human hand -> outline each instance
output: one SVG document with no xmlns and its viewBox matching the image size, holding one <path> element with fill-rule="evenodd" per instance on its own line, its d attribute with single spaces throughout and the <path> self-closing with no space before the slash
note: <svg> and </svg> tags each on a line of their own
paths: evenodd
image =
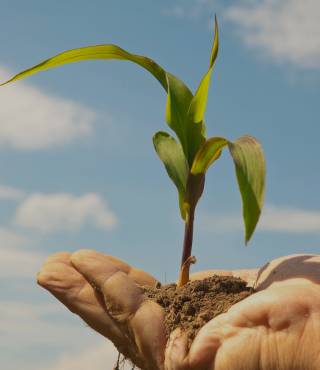
<svg viewBox="0 0 320 370">
<path fill-rule="evenodd" d="M 131 360 L 142 369 L 161 369 L 164 359 L 164 352 L 166 341 L 164 330 L 163 312 L 160 306 L 150 301 L 143 302 L 141 289 L 138 285 L 155 285 L 157 281 L 152 276 L 141 270 L 136 269 L 113 257 L 104 255 L 91 250 L 82 250 L 72 254 L 63 252 L 52 255 L 47 259 L 37 277 L 38 283 L 49 291 L 71 311 L 81 317 L 88 325 L 101 334 L 111 340 L 122 354 Z"/>
<path fill-rule="evenodd" d="M 217 317 L 204 326 L 195 339 L 189 351 L 186 350 L 186 338 L 178 331 L 171 336 L 166 353 L 166 368 L 172 370 L 194 370 L 198 369 L 219 370 L 320 370 L 320 256 L 294 255 L 277 259 L 265 265 L 259 270 L 238 270 L 233 272 L 214 270 L 194 274 L 195 279 L 207 277 L 215 273 L 237 276 L 254 284 L 258 292 L 231 307 L 228 312 Z"/>
<path fill-rule="evenodd" d="M 225 370 L 251 370 L 291 369 L 308 370 L 319 369 L 320 303 L 319 273 L 320 258 L 307 256 L 291 256 L 276 260 L 259 271 L 256 287 L 259 292 L 234 305 L 226 314 L 220 315 L 204 326 L 197 336 L 188 353 L 185 338 L 179 331 L 172 333 L 166 350 L 162 308 L 151 301 L 144 301 L 142 291 L 136 284 L 154 284 L 155 280 L 144 272 L 132 268 L 118 260 L 92 251 L 81 251 L 72 255 L 64 253 L 51 257 L 44 266 L 38 277 L 39 283 L 50 291 L 73 312 L 80 316 L 96 330 L 113 341 L 122 353 L 129 357 L 142 369 L 198 370 Z M 257 276 L 258 270 L 240 270 L 232 274 L 253 280 Z M 198 278 L 210 275 L 210 271 L 202 274 L 196 274 Z M 92 289 L 92 285 L 96 286 L 97 290 Z"/>
</svg>

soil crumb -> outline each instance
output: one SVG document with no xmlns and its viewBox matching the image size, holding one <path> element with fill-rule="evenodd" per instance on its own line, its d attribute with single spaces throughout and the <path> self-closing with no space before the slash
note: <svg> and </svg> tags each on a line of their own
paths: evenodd
<svg viewBox="0 0 320 370">
<path fill-rule="evenodd" d="M 193 281 L 180 288 L 175 284 L 153 287 L 144 287 L 144 292 L 145 296 L 161 305 L 165 312 L 165 317 L 166 333 L 168 337 L 173 330 L 179 327 L 187 333 L 190 345 L 201 327 L 216 316 L 228 310 L 231 306 L 252 294 L 254 290 L 248 287 L 246 282 L 239 278 L 227 276 L 219 276 L 216 275 L 202 280 Z"/>
</svg>

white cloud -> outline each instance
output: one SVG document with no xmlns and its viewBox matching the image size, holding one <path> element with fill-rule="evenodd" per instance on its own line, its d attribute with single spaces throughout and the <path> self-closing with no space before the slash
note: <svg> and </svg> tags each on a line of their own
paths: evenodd
<svg viewBox="0 0 320 370">
<path fill-rule="evenodd" d="M 45 259 L 45 254 L 35 251 L 29 251 L 24 249 L 13 247 L 7 247 L 6 244 L 3 244 L 0 237 L 0 278 L 31 278 L 35 280 L 36 275 Z"/>
<path fill-rule="evenodd" d="M 15 188 L 3 185 L 0 185 L 0 200 L 4 199 L 5 200 L 17 200 L 21 199 L 24 195 L 24 193 L 22 190 Z"/>
<path fill-rule="evenodd" d="M 257 228 L 257 231 L 283 232 L 292 233 L 320 233 L 320 211 L 312 211 L 291 207 L 281 207 L 270 205 L 264 208 L 262 215 Z M 229 232 L 238 231 L 243 229 L 243 224 L 240 213 L 239 215 L 232 213 L 230 214 L 201 214 L 199 222 L 203 230 L 210 232 Z"/>
<path fill-rule="evenodd" d="M 52 96 L 45 93 L 41 90 L 27 83 L 20 81 L 12 85 L 3 86 L 0 91 L 0 119 L 1 123 L 0 128 L 0 147 L 12 147 L 18 149 L 42 149 L 54 147 L 58 145 L 66 144 L 76 139 L 87 135 L 92 132 L 92 128 L 95 118 L 95 113 L 89 109 L 73 101 Z M 0 68 L 1 81 L 9 74 L 5 69 Z"/>
<path fill-rule="evenodd" d="M 258 228 L 259 230 L 274 231 L 281 231 L 293 233 L 320 233 L 320 211 L 313 211 L 305 210 L 297 208 L 289 207 L 280 207 L 270 206 L 266 208 L 261 219 L 261 223 Z"/>
<path fill-rule="evenodd" d="M 223 18 L 236 26 L 236 31 L 239 35 L 241 40 L 249 47 L 259 50 L 263 55 L 276 62 L 286 63 L 303 68 L 320 68 L 320 0 L 240 0 L 230 5 L 221 0 L 176 0 L 172 6 L 162 12 L 167 15 L 191 20 L 196 19 L 211 18 L 212 14 L 218 12 Z M 212 21 L 209 28 L 212 29 Z"/>
<path fill-rule="evenodd" d="M 45 254 L 35 251 L 29 251 L 24 248 L 31 243 L 27 238 L 8 229 L 0 228 L 0 278 L 31 278 L 35 279 L 36 274 L 45 259 Z"/>
<path fill-rule="evenodd" d="M 236 24 L 241 38 L 248 46 L 257 48 L 276 61 L 287 62 L 299 67 L 312 68 L 320 67 L 320 4 L 319 0 L 263 0 L 261 1 L 252 1 L 248 4 L 239 2 L 225 10 L 225 17 Z"/>
<path fill-rule="evenodd" d="M 4 246 L 8 248 L 17 248 L 25 245 L 28 243 L 28 239 L 23 236 L 22 236 L 11 230 L 6 228 L 0 227 L 0 246 Z"/>
<path fill-rule="evenodd" d="M 24 200 L 17 209 L 15 219 L 16 224 L 23 227 L 32 229 L 46 233 L 63 230 L 71 231 L 76 230 L 88 223 L 100 228 L 107 229 L 113 229 L 117 224 L 117 219 L 115 215 L 100 196 L 94 193 L 90 193 L 77 197 L 71 194 L 66 193 L 48 194 L 42 194 L 40 193 L 31 195 Z"/>
</svg>

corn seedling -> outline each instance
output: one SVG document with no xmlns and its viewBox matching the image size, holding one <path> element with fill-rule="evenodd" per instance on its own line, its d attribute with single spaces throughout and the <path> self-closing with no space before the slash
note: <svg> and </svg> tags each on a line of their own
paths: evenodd
<svg viewBox="0 0 320 370">
<path fill-rule="evenodd" d="M 245 230 L 245 242 L 247 243 L 253 234 L 259 218 L 263 204 L 265 177 L 265 163 L 262 148 L 258 141 L 253 137 L 246 135 L 234 141 L 221 137 L 206 137 L 205 113 L 210 80 L 218 53 L 219 40 L 217 20 L 215 18 L 215 31 L 209 66 L 194 95 L 190 90 L 181 80 L 165 70 L 150 58 L 130 53 L 116 45 L 108 44 L 84 47 L 63 52 L 32 67 L 21 72 L 2 84 L 3 85 L 19 80 L 36 73 L 66 64 L 80 61 L 100 59 L 107 60 L 115 59 L 129 61 L 137 64 L 146 70 L 157 79 L 166 92 L 166 105 L 165 118 L 168 125 L 175 134 L 176 138 L 163 131 L 157 132 L 153 137 L 153 142 L 156 152 L 163 163 L 167 172 L 177 189 L 180 212 L 185 225 L 185 231 L 180 272 L 178 285 L 182 286 L 189 281 L 189 268 L 194 259 L 191 255 L 192 247 L 194 218 L 196 206 L 203 192 L 205 181 L 205 175 L 209 167 L 218 160 L 224 148 L 228 148 L 234 163 L 239 188 L 242 200 L 243 215 Z"/>
</svg>

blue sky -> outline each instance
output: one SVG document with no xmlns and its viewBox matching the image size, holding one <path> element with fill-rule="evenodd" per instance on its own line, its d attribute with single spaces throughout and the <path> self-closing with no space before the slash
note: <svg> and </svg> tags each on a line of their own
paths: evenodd
<svg viewBox="0 0 320 370">
<path fill-rule="evenodd" d="M 98 370 L 112 363 L 115 355 L 113 349 L 55 302 L 50 296 L 35 285 L 35 274 L 48 254 L 62 250 L 72 251 L 85 247 L 94 248 L 119 257 L 156 275 L 159 279 L 170 281 L 177 277 L 184 228 L 179 216 L 176 191 L 154 151 L 151 138 L 157 130 L 169 130 L 164 121 L 165 95 L 158 82 L 137 66 L 115 61 L 94 61 L 65 66 L 0 89 L 0 152 L 1 158 L 0 203 L 0 283 L 1 289 L 0 354 L 1 368 L 8 370 L 58 370 L 84 369 L 91 364 Z M 320 182 L 318 140 L 319 135 L 320 51 L 320 7 L 317 0 L 300 1 L 248 0 L 224 2 L 211 0 L 139 1 L 81 1 L 55 2 L 0 0 L 0 80 L 63 50 L 92 44 L 115 43 L 130 51 L 148 56 L 182 79 L 194 90 L 208 65 L 212 36 L 212 16 L 217 13 L 220 26 L 220 51 L 212 81 L 206 117 L 208 134 L 235 139 L 244 134 L 251 134 L 260 140 L 264 148 L 267 164 L 266 206 L 259 226 L 248 247 L 244 246 L 240 198 L 230 157 L 225 153 L 207 175 L 205 194 L 199 204 L 195 229 L 194 252 L 199 261 L 194 269 L 257 267 L 278 256 L 295 253 L 318 253 L 320 246 L 320 199 L 318 192 Z"/>
</svg>

